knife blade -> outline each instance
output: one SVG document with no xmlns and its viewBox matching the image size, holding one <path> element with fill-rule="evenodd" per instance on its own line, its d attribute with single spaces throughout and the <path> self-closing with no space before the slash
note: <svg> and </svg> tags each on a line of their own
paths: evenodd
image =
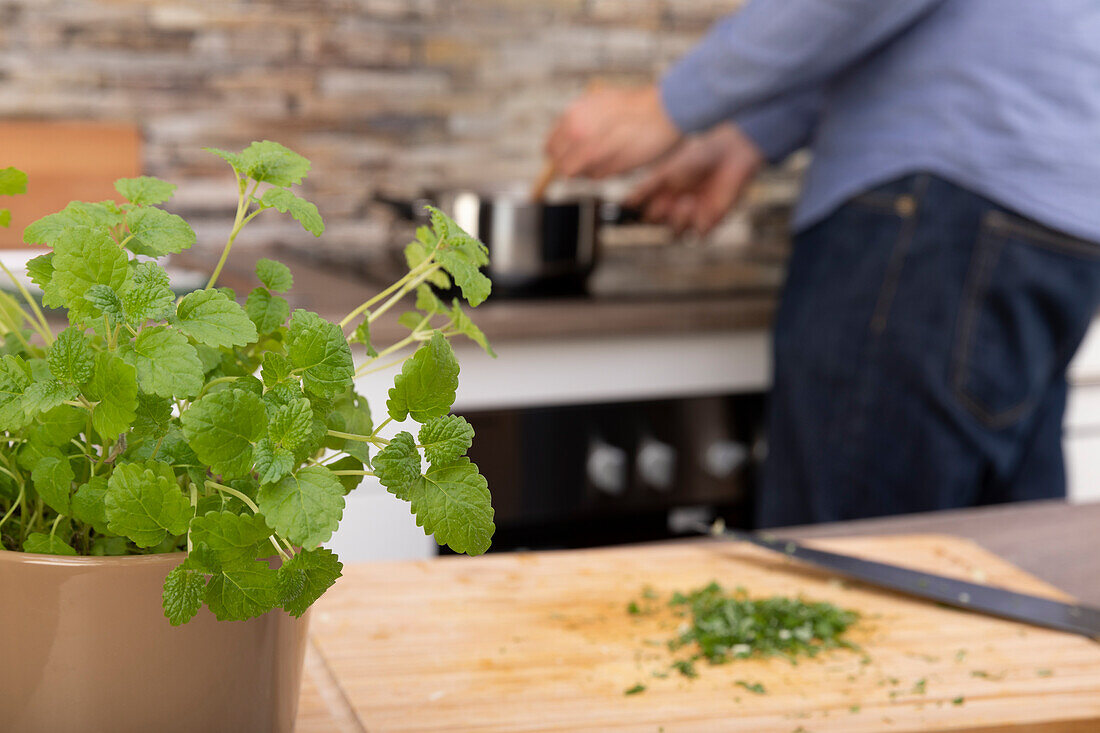
<svg viewBox="0 0 1100 733">
<path fill-rule="evenodd" d="M 1056 630 L 1080 634 L 1100 642 L 1100 609 L 1077 604 L 1071 604 L 902 567 L 808 547 L 799 543 L 760 533 L 729 529 L 717 522 L 712 526 L 698 524 L 695 528 L 714 537 L 747 542 L 764 549 L 803 561 L 855 580 L 957 608 Z"/>
</svg>

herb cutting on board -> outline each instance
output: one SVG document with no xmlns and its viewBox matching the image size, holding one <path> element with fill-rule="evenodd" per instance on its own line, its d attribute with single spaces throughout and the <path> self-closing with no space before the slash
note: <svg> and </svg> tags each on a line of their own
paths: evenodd
<svg viewBox="0 0 1100 733">
<path fill-rule="evenodd" d="M 1087 0 L 1037 4 L 976 0 L 787 0 L 754 0 L 716 24 L 702 42 L 671 68 L 659 83 L 643 88 L 595 87 L 583 94 L 557 122 L 545 146 L 556 175 L 603 178 L 650 166 L 627 203 L 644 208 L 648 220 L 706 234 L 731 209 L 760 167 L 806 145 L 813 155 L 793 222 L 793 250 L 774 328 L 774 370 L 768 418 L 768 456 L 761 479 L 755 516 L 757 526 L 791 525 L 1065 496 L 1062 436 L 1067 367 L 1100 303 L 1100 50 L 1100 4 Z"/>
</svg>

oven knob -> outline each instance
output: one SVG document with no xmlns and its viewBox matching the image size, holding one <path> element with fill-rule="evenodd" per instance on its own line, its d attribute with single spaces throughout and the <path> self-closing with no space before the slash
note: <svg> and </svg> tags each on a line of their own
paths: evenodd
<svg viewBox="0 0 1100 733">
<path fill-rule="evenodd" d="M 647 485 L 659 491 L 666 491 L 672 488 L 676 472 L 676 451 L 672 446 L 652 438 L 648 437 L 642 439 L 637 453 L 636 462 L 638 472 Z"/>
<path fill-rule="evenodd" d="M 703 461 L 705 469 L 711 476 L 717 479 L 727 479 L 749 459 L 749 449 L 741 443 L 730 440 L 720 440 L 712 443 L 705 450 Z"/>
<path fill-rule="evenodd" d="M 600 440 L 595 440 L 590 446 L 586 462 L 586 471 L 589 482 L 599 490 L 607 494 L 615 496 L 623 494 L 627 487 L 627 455 L 625 451 Z"/>
</svg>

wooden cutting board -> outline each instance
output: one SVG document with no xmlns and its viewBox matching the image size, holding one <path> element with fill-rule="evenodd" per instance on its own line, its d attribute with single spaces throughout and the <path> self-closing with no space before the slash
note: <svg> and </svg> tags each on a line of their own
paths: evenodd
<svg viewBox="0 0 1100 733">
<path fill-rule="evenodd" d="M 328 705 L 341 723 L 319 722 L 316 688 L 305 694 L 299 733 L 315 730 L 426 731 L 752 731 L 844 731 L 1100 731 L 1100 645 L 1085 639 L 909 600 L 898 595 L 840 581 L 787 559 L 745 545 L 703 541 L 606 549 L 355 565 L 320 602 L 312 618 L 315 674 L 337 686 L 327 692 Z M 714 667 L 700 661 L 695 680 L 674 672 L 662 679 L 672 656 L 661 644 L 676 632 L 666 613 L 630 615 L 625 607 L 649 585 L 665 599 L 672 591 L 692 589 L 714 580 L 730 587 L 743 585 L 752 596 L 800 595 L 858 610 L 864 618 L 849 634 L 865 653 L 837 650 L 793 666 L 783 659 L 747 660 Z M 926 535 L 821 540 L 815 546 L 1062 599 L 1062 593 L 964 539 Z M 762 683 L 767 693 L 753 694 L 736 683 Z M 638 682 L 647 686 L 641 694 L 623 694 Z"/>
</svg>

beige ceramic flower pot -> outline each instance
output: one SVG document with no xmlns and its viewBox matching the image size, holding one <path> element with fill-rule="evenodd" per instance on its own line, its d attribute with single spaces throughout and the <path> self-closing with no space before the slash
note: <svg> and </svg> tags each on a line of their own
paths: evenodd
<svg viewBox="0 0 1100 733">
<path fill-rule="evenodd" d="M 188 624 L 173 628 L 162 614 L 160 589 L 166 573 L 183 559 L 183 553 L 115 558 L 71 557 L 0 551 L 0 728 L 7 733 L 57 733 L 61 731 L 140 733 L 177 731 L 191 733 L 291 732 L 294 726 L 308 622 L 277 610 L 244 622 L 218 622 L 205 608 Z"/>
</svg>

